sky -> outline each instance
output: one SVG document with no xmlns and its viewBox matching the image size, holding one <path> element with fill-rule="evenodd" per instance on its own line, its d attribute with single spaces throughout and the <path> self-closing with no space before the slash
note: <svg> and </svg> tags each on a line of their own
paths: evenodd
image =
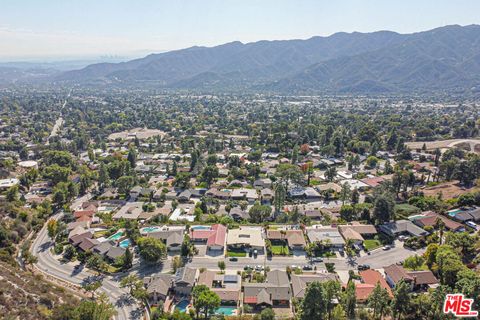
<svg viewBox="0 0 480 320">
<path fill-rule="evenodd" d="M 194 46 L 212 46 L 233 41 L 251 42 L 261 40 L 294 39 L 305 39 L 314 36 L 327 36 L 337 32 L 369 32 L 381 30 L 389 30 L 401 33 L 409 33 L 427 30 L 446 25 L 455 24 L 465 25 L 480 24 L 480 0 L 276 0 L 41 0 L 0 0 L 0 60 L 70 59 L 91 58 L 104 56 L 139 57 L 149 53 L 160 52 Z"/>
</svg>

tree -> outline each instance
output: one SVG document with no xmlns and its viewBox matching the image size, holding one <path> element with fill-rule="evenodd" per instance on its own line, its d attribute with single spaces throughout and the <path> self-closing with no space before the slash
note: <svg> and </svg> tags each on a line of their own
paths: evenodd
<svg viewBox="0 0 480 320">
<path fill-rule="evenodd" d="M 337 171 L 336 167 L 332 166 L 328 168 L 327 169 L 324 175 L 326 180 L 329 182 L 332 182 L 335 178 L 337 175 Z"/>
<path fill-rule="evenodd" d="M 171 263 L 172 270 L 174 273 L 180 268 L 183 266 L 183 262 L 181 258 L 178 256 L 174 256 Z"/>
<path fill-rule="evenodd" d="M 109 184 L 109 176 L 108 171 L 104 163 L 102 162 L 100 165 L 98 179 L 99 185 L 100 183 L 100 188 L 103 188 Z"/>
<path fill-rule="evenodd" d="M 119 178 L 118 178 L 116 182 L 116 185 L 120 193 L 124 194 L 128 194 L 129 192 L 133 187 L 135 183 L 135 181 L 134 177 L 130 176 L 123 176 Z"/>
<path fill-rule="evenodd" d="M 375 220 L 375 224 L 378 225 L 383 223 L 388 222 L 393 218 L 394 210 L 394 202 L 392 198 L 385 195 L 379 195 L 376 199 L 374 203 L 373 213 L 373 217 Z"/>
<path fill-rule="evenodd" d="M 374 319 L 381 319 L 383 316 L 389 303 L 389 297 L 388 293 L 386 289 L 381 287 L 379 283 L 377 283 L 377 284 L 372 292 L 368 298 L 367 303 L 368 307 L 373 309 L 374 314 L 373 315 Z"/>
<path fill-rule="evenodd" d="M 418 255 L 413 255 L 415 256 L 411 256 L 405 259 L 403 265 L 404 267 L 416 271 L 422 266 L 425 261 L 423 257 Z"/>
<path fill-rule="evenodd" d="M 351 189 L 349 184 L 346 182 L 343 184 L 342 185 L 340 193 L 340 198 L 342 201 L 342 205 L 344 205 L 346 200 L 350 198 L 351 193 Z"/>
<path fill-rule="evenodd" d="M 209 289 L 208 290 L 201 293 L 198 298 L 196 303 L 199 305 L 200 309 L 203 309 L 205 319 L 207 319 L 209 314 L 213 314 L 214 310 L 215 310 L 220 306 L 221 300 L 219 296 L 214 292 Z"/>
<path fill-rule="evenodd" d="M 95 291 L 97 291 L 102 285 L 102 281 L 95 278 L 92 278 L 82 283 L 82 288 L 86 291 L 91 293 L 91 299 L 93 300 L 95 296 Z"/>
<path fill-rule="evenodd" d="M 155 238 L 149 237 L 142 237 L 138 239 L 137 244 L 139 248 L 139 252 L 141 257 L 146 261 L 151 263 L 158 262 L 166 256 L 166 248 L 164 244 L 161 240 Z"/>
<path fill-rule="evenodd" d="M 81 316 L 80 320 L 110 320 L 117 313 L 113 304 L 109 302 L 108 297 L 102 292 L 96 299 L 95 301 L 89 300 L 82 300 L 79 305 L 77 309 L 78 314 Z"/>
<path fill-rule="evenodd" d="M 354 205 L 359 203 L 360 195 L 360 194 L 357 188 L 355 188 L 352 190 L 351 197 L 351 203 L 354 204 Z"/>
<path fill-rule="evenodd" d="M 347 285 L 343 299 L 343 303 L 347 318 L 350 319 L 355 319 L 356 296 L 355 285 L 353 281 L 349 281 Z"/>
<path fill-rule="evenodd" d="M 58 223 L 56 219 L 50 219 L 47 223 L 48 236 L 52 239 L 55 239 L 56 236 L 58 231 Z"/>
<path fill-rule="evenodd" d="M 346 313 L 344 309 L 341 304 L 337 304 L 333 309 L 329 318 L 329 320 L 346 320 L 347 318 Z"/>
<path fill-rule="evenodd" d="M 424 254 L 425 262 L 429 269 L 432 270 L 432 268 L 436 260 L 436 256 L 439 245 L 435 243 L 432 243 L 428 245 Z"/>
<path fill-rule="evenodd" d="M 267 308 L 263 310 L 262 311 L 260 314 L 260 320 L 275 320 L 275 315 L 274 311 L 270 308 Z"/>
<path fill-rule="evenodd" d="M 461 260 L 459 256 L 455 251 L 450 245 L 443 245 L 438 248 L 436 255 L 436 263 L 438 267 L 438 272 L 440 279 L 440 283 L 446 285 L 452 288 L 454 287 L 457 280 L 457 275 L 460 271 L 464 269 L 465 267 Z"/>
<path fill-rule="evenodd" d="M 340 217 L 344 220 L 348 222 L 348 221 L 352 221 L 355 217 L 355 210 L 353 206 L 351 205 L 342 205 L 341 209 L 340 210 Z"/>
<path fill-rule="evenodd" d="M 7 202 L 14 202 L 18 200 L 18 192 L 19 188 L 18 185 L 15 185 L 7 189 L 6 196 L 5 195 Z"/>
<path fill-rule="evenodd" d="M 323 320 L 327 314 L 327 295 L 324 289 L 320 282 L 315 281 L 310 284 L 307 288 L 304 298 L 301 305 L 301 313 L 300 320 L 307 320 L 314 319 Z"/>
<path fill-rule="evenodd" d="M 264 221 L 271 216 L 271 207 L 266 205 L 261 205 L 258 201 L 250 208 L 249 212 L 250 220 L 253 223 L 260 223 Z"/>
<path fill-rule="evenodd" d="M 222 273 L 223 273 L 226 267 L 226 265 L 224 261 L 218 261 L 218 266 Z"/>
<path fill-rule="evenodd" d="M 286 196 L 286 191 L 282 183 L 277 183 L 275 188 L 274 205 L 275 209 L 275 213 L 277 214 L 282 211 Z"/>
<path fill-rule="evenodd" d="M 133 255 L 129 248 L 127 248 L 123 257 L 122 266 L 122 268 L 123 270 L 127 270 L 131 268 L 132 267 L 133 259 Z"/>
<path fill-rule="evenodd" d="M 143 286 L 142 280 L 136 275 L 134 274 L 129 274 L 121 279 L 120 283 L 120 287 L 123 288 L 128 288 L 129 290 L 129 294 L 133 296 L 135 290 L 142 288 Z"/>
<path fill-rule="evenodd" d="M 200 181 L 207 183 L 207 184 L 209 187 L 214 180 L 214 179 L 218 177 L 219 173 L 219 171 L 217 167 L 213 165 L 209 165 L 204 168 L 201 174 L 201 178 Z"/>
<path fill-rule="evenodd" d="M 136 160 L 137 156 L 135 151 L 134 148 L 129 148 L 129 150 L 128 154 L 127 159 L 130 164 L 131 168 L 135 168 L 136 164 Z"/>
<path fill-rule="evenodd" d="M 209 291 L 209 289 L 206 285 L 200 284 L 202 285 L 197 285 L 192 289 L 192 293 L 193 305 L 195 309 L 196 316 L 197 320 L 199 318 L 199 314 L 201 310 L 202 307 L 200 303 L 198 303 L 198 300 L 200 296 L 203 292 Z"/>
<path fill-rule="evenodd" d="M 410 289 L 410 285 L 405 282 L 402 278 L 396 285 L 393 294 L 392 307 L 393 317 L 399 319 L 401 318 L 402 314 L 405 314 L 409 307 L 410 303 L 410 294 L 409 296 Z"/>
</svg>

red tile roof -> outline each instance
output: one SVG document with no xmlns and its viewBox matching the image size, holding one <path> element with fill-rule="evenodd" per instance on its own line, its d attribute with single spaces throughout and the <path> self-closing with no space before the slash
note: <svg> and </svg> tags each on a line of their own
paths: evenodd
<svg viewBox="0 0 480 320">
<path fill-rule="evenodd" d="M 391 289 L 384 278 L 383 277 L 379 272 L 375 270 L 369 269 L 370 270 L 360 271 L 359 273 L 363 281 L 363 283 L 368 284 L 375 286 L 378 282 L 382 288 L 386 289 L 390 297 L 394 297 L 393 296 Z"/>
</svg>

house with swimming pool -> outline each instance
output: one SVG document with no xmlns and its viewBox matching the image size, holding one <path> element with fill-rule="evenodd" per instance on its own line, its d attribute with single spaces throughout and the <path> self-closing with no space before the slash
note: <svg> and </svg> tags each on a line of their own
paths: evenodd
<svg viewBox="0 0 480 320">
<path fill-rule="evenodd" d="M 201 270 L 199 274 L 197 285 L 205 285 L 208 287 L 220 297 L 221 301 L 221 308 L 216 312 L 226 315 L 231 315 L 236 313 L 236 309 L 238 308 L 241 294 L 241 277 L 236 271 L 232 270 L 227 271 L 223 274 L 213 270 Z"/>
<path fill-rule="evenodd" d="M 267 280 L 263 283 L 243 283 L 243 303 L 251 306 L 255 310 L 259 310 L 270 307 L 275 307 L 277 308 L 282 307 L 286 308 L 290 307 L 290 300 L 292 296 L 292 291 L 287 273 L 282 270 L 274 270 L 267 273 Z"/>
<path fill-rule="evenodd" d="M 208 250 L 216 251 L 220 252 L 224 250 L 225 246 L 226 237 L 227 231 L 227 227 L 221 224 L 217 224 L 210 226 L 202 226 L 192 227 L 190 231 L 190 239 L 195 242 L 199 243 L 203 243 L 207 245 Z"/>
<path fill-rule="evenodd" d="M 140 233 L 145 236 L 155 238 L 161 240 L 166 246 L 168 251 L 175 252 L 180 252 L 181 248 L 184 238 L 184 230 L 185 230 L 183 226 L 173 227 L 165 226 L 161 227 L 157 226 L 153 226 L 149 227 L 145 227 L 140 229 Z"/>
</svg>

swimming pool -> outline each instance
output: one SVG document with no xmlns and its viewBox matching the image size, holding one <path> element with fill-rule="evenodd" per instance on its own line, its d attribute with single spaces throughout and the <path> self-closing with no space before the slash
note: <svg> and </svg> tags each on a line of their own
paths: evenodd
<svg viewBox="0 0 480 320">
<path fill-rule="evenodd" d="M 457 216 L 455 215 L 461 212 L 463 212 L 463 210 L 461 209 L 456 209 L 448 211 L 448 215 L 452 217 L 453 217 Z"/>
<path fill-rule="evenodd" d="M 120 230 L 118 231 L 107 239 L 111 240 L 115 240 L 115 241 L 120 239 L 123 235 L 124 232 Z"/>
<path fill-rule="evenodd" d="M 131 240 L 129 239 L 124 239 L 126 240 L 122 240 L 119 244 L 120 247 L 123 248 L 128 248 L 131 244 Z"/>
<path fill-rule="evenodd" d="M 181 300 L 175 307 L 175 309 L 179 310 L 181 312 L 186 312 L 187 310 L 188 305 L 190 304 L 188 300 Z"/>
<path fill-rule="evenodd" d="M 194 230 L 209 230 L 212 228 L 209 226 L 192 226 L 191 229 Z"/>
<path fill-rule="evenodd" d="M 235 315 L 236 307 L 230 306 L 220 306 L 220 307 L 216 309 L 215 314 L 231 315 Z"/>
<path fill-rule="evenodd" d="M 156 231 L 160 229 L 160 227 L 156 226 L 148 226 L 150 227 L 145 227 L 140 229 L 140 232 L 143 233 L 150 233 Z"/>
</svg>

